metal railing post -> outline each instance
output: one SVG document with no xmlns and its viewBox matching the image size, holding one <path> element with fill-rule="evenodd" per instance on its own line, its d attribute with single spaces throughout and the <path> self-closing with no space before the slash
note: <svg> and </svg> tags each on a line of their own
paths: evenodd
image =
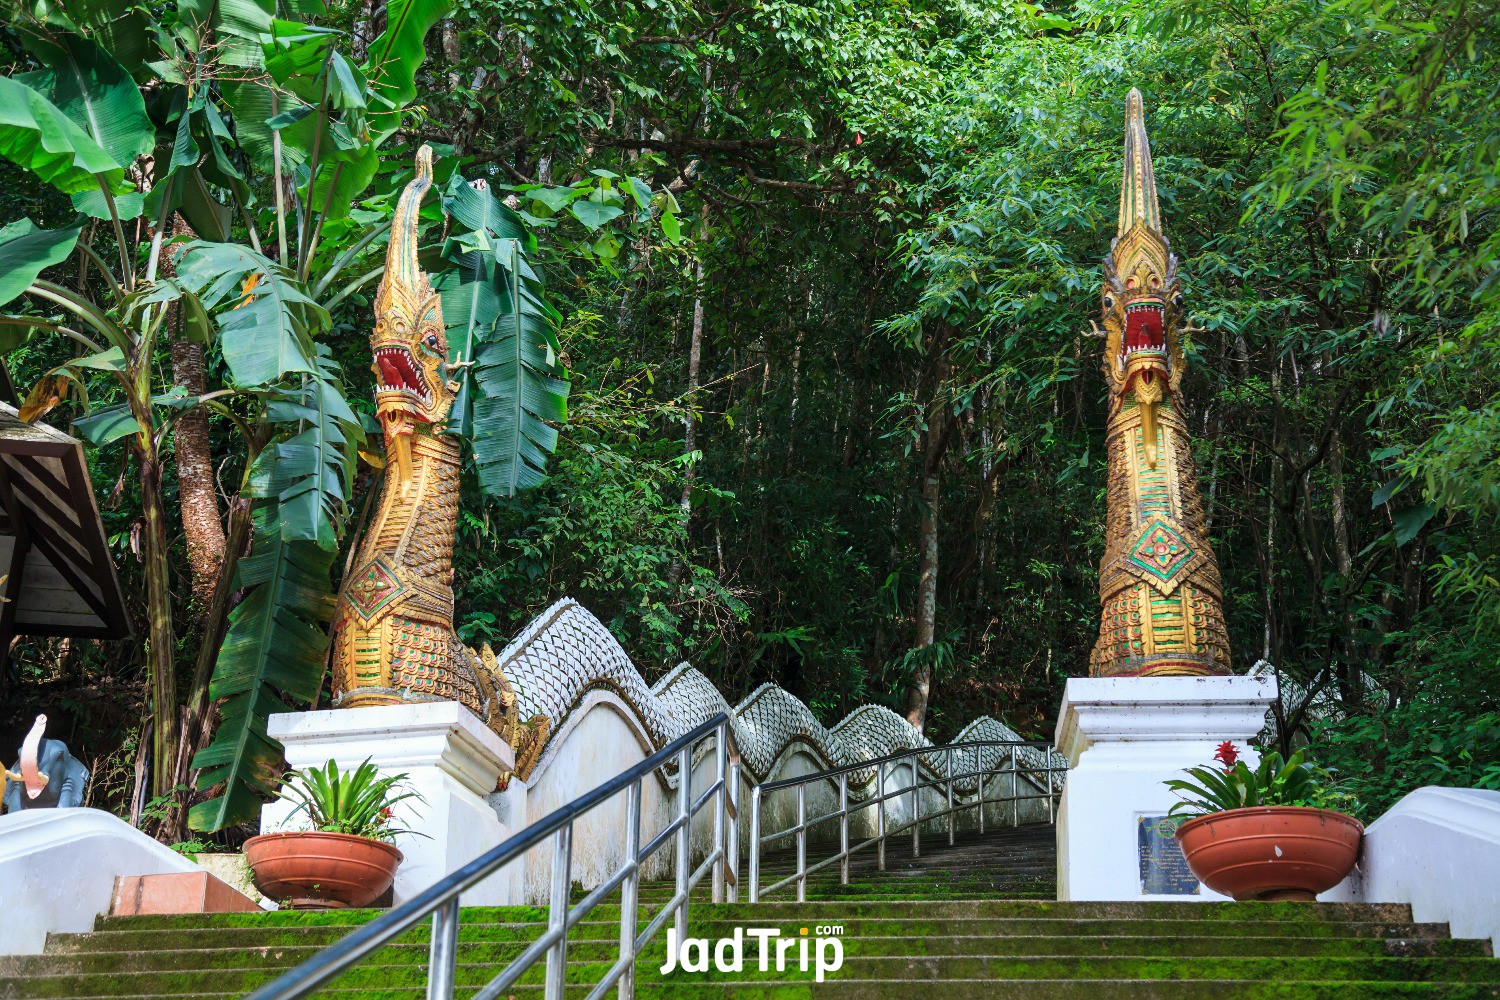
<svg viewBox="0 0 1500 1000">
<path fill-rule="evenodd" d="M 618 983 L 619 1000 L 632 1000 L 634 993 L 634 963 L 639 890 L 640 828 L 642 788 L 639 779 L 626 789 L 626 857 L 637 867 L 627 875 L 622 885 L 621 918 L 619 941 L 621 956 L 630 958 Z"/>
<path fill-rule="evenodd" d="M 806 783 L 796 785 L 797 832 L 796 839 L 798 885 L 798 902 L 806 902 L 806 851 L 807 839 L 806 816 Z"/>
<path fill-rule="evenodd" d="M 878 867 L 881 872 L 886 871 L 886 820 L 885 771 L 883 765 L 877 765 L 877 824 L 878 846 Z"/>
<path fill-rule="evenodd" d="M 1014 829 L 1019 825 L 1019 797 L 1017 765 L 1017 754 L 1016 747 L 1012 746 L 1010 756 L 1011 771 L 1010 794 L 1013 817 L 1012 825 Z"/>
<path fill-rule="evenodd" d="M 680 825 L 677 831 L 675 895 L 682 897 L 675 914 L 674 923 L 679 943 L 686 939 L 688 920 L 688 894 L 690 890 L 691 862 L 690 853 L 691 847 L 692 792 L 691 788 L 692 746 L 685 746 L 679 751 L 678 758 L 679 779 L 678 792 L 679 796 L 677 814 Z"/>
<path fill-rule="evenodd" d="M 955 821 L 953 797 L 954 753 L 950 745 L 947 755 L 947 785 L 946 790 L 947 798 L 948 846 L 953 847 L 955 842 Z"/>
<path fill-rule="evenodd" d="M 455 984 L 457 938 L 459 914 L 459 900 L 455 897 L 433 912 L 426 1000 L 449 1000 L 453 997 Z"/>
<path fill-rule="evenodd" d="M 759 875 L 761 844 L 761 814 L 762 796 L 761 785 L 756 785 L 752 789 L 750 832 L 748 849 L 749 853 L 749 902 L 754 903 L 759 902 Z"/>
<path fill-rule="evenodd" d="M 981 837 L 985 832 L 985 785 L 988 778 L 988 769 L 977 766 L 978 755 L 976 753 L 976 769 L 978 773 L 978 805 L 979 819 L 978 826 Z"/>
<path fill-rule="evenodd" d="M 728 852 L 728 870 L 732 877 L 729 881 L 728 894 L 728 902 L 737 903 L 739 899 L 740 869 L 739 864 L 740 852 L 739 823 L 741 791 L 741 764 L 736 761 L 730 764 L 729 779 L 730 794 L 728 799 L 731 809 L 728 818 L 727 839 L 726 844 Z"/>
<path fill-rule="evenodd" d="M 716 732 L 715 779 L 718 786 L 713 817 L 713 849 L 719 856 L 713 867 L 712 890 L 711 898 L 713 903 L 723 903 L 726 883 L 726 851 L 725 824 L 727 816 L 727 784 L 726 780 L 727 764 L 727 729 L 722 724 Z"/>
<path fill-rule="evenodd" d="M 563 1000 L 566 983 L 566 954 L 567 948 L 566 929 L 569 906 L 572 824 L 568 823 L 557 830 L 554 836 L 554 851 L 551 888 L 548 915 L 548 930 L 559 934 L 557 940 L 548 948 L 546 963 L 545 1000 Z"/>
<path fill-rule="evenodd" d="M 841 884 L 846 886 L 849 882 L 849 828 L 848 805 L 848 772 L 840 773 L 839 788 L 840 840 L 841 864 Z"/>
<path fill-rule="evenodd" d="M 921 794 L 918 785 L 918 756 L 913 756 L 911 763 L 911 786 L 912 814 L 912 851 L 913 857 L 920 857 Z"/>
<path fill-rule="evenodd" d="M 1049 823 L 1055 823 L 1054 784 L 1054 776 L 1056 768 L 1049 753 L 1048 760 L 1047 779 L 1047 799 L 1049 810 Z"/>
</svg>

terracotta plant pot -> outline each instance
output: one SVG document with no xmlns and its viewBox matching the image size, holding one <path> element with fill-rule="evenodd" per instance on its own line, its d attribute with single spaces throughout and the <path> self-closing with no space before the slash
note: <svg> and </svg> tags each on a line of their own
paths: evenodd
<svg viewBox="0 0 1500 1000">
<path fill-rule="evenodd" d="M 292 909 L 367 907 L 389 889 L 403 854 L 391 844 L 363 837 L 329 832 L 308 831 L 266 834 L 246 840 L 243 852 L 251 869 L 255 886 L 266 896 Z"/>
<path fill-rule="evenodd" d="M 1317 894 L 1338 885 L 1353 869 L 1364 828 L 1358 820 L 1339 812 L 1304 807 L 1278 806 L 1227 810 L 1193 819 L 1177 827 L 1176 838 L 1194 875 L 1210 889 L 1238 900 L 1314 900 Z"/>
</svg>

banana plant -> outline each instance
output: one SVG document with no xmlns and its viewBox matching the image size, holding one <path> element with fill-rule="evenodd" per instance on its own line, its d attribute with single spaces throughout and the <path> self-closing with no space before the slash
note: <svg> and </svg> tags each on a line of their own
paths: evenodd
<svg viewBox="0 0 1500 1000">
<path fill-rule="evenodd" d="M 389 215 L 379 193 L 363 203 L 381 168 L 380 147 L 396 133 L 412 98 L 426 33 L 448 9 L 448 0 L 398 0 L 387 5 L 387 30 L 356 64 L 337 31 L 274 17 L 271 0 L 181 0 L 158 19 L 125 0 L 39 0 L 20 27 L 43 71 L 0 80 L 0 152 L 71 197 L 80 216 L 66 227 L 46 232 L 23 218 L 0 232 L 0 345 L 43 333 L 72 338 L 80 354 L 47 374 L 28 396 L 28 419 L 68 399 L 86 411 L 75 425 L 97 447 L 128 442 L 141 480 L 152 693 L 152 782 L 158 794 L 183 788 L 192 770 L 202 799 L 186 813 L 186 825 L 205 832 L 252 820 L 281 777 L 281 747 L 266 734 L 268 714 L 314 703 L 323 684 L 333 603 L 331 571 L 350 518 L 352 476 L 364 435 L 326 342 L 335 311 L 378 278 Z M 505 497 L 541 481 L 568 398 L 554 328 L 558 319 L 531 264 L 536 245 L 517 213 L 454 170 L 441 200 L 447 235 L 435 280 L 453 329 L 449 341 L 463 387 L 448 430 L 470 442 L 481 487 Z M 227 544 L 181 716 L 177 711 L 167 514 L 162 497 L 162 461 L 175 425 L 193 411 L 206 411 L 236 432 L 239 478 L 226 523 Z M 160 349 L 168 336 L 198 343 L 224 361 L 222 384 L 195 394 L 161 380 Z M 75 269 L 71 287 L 42 275 L 63 265 Z M 405 165 L 387 170 L 384 192 L 398 190 Z"/>
<path fill-rule="evenodd" d="M 118 0 L 38 0 L 12 25 L 42 70 L 0 79 L 0 153 L 72 199 L 77 220 L 50 232 L 23 218 L 0 229 L 0 344 L 10 347 L 39 334 L 70 338 L 79 354 L 46 374 L 27 396 L 29 420 L 68 400 L 84 408 L 76 426 L 96 447 L 127 443 L 140 481 L 151 692 L 151 782 L 158 795 L 181 786 L 194 766 L 202 789 L 218 792 L 189 817 L 198 830 L 247 820 L 280 778 L 280 748 L 265 737 L 266 713 L 313 700 L 321 686 L 332 597 L 329 571 L 345 529 L 355 456 L 364 433 L 346 397 L 341 373 L 322 344 L 334 308 L 377 277 L 384 212 L 354 212 L 376 175 L 380 143 L 394 133 L 412 97 L 425 34 L 447 8 L 447 0 L 398 0 L 388 5 L 388 28 L 359 65 L 344 55 L 338 33 L 277 18 L 274 0 L 183 0 L 165 9 Z M 171 566 L 161 470 L 175 423 L 194 409 L 207 411 L 238 433 L 241 477 L 226 531 L 229 541 L 207 628 L 229 620 L 222 646 L 216 632 L 200 643 L 184 723 L 175 678 Z M 168 336 L 199 343 L 224 359 L 222 385 L 193 395 L 163 379 L 160 359 Z M 210 700 L 221 701 L 216 738 L 193 759 L 189 754 L 204 743 Z M 67 267 L 72 280 L 50 279 L 45 272 Z M 231 594 L 243 590 L 246 598 L 227 616 Z"/>
</svg>

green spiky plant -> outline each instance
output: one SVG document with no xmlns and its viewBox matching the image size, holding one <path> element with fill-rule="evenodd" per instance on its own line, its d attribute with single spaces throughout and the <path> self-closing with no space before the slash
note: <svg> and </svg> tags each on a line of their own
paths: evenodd
<svg viewBox="0 0 1500 1000">
<path fill-rule="evenodd" d="M 382 776 L 371 760 L 367 758 L 353 770 L 340 770 L 335 761 L 329 760 L 322 768 L 312 767 L 288 772 L 279 796 L 295 805 L 287 820 L 305 811 L 315 831 L 347 834 L 391 843 L 397 833 L 413 833 L 392 823 L 395 804 L 409 800 L 426 802 L 420 793 L 405 787 L 409 776 L 405 773 Z"/>
<path fill-rule="evenodd" d="M 1299 806 L 1329 809 L 1345 809 L 1351 798 L 1342 792 L 1330 772 L 1306 760 L 1304 751 L 1298 750 L 1288 760 L 1276 751 L 1265 753 L 1253 770 L 1241 758 L 1231 742 L 1220 744 L 1216 758 L 1222 766 L 1197 766 L 1184 769 L 1191 778 L 1166 780 L 1167 787 L 1186 797 L 1173 806 L 1168 815 L 1194 818 L 1234 809 L 1261 806 Z"/>
</svg>

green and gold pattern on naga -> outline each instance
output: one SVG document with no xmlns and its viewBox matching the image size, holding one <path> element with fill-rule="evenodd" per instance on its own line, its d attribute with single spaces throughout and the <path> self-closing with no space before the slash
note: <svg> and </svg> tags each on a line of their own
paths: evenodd
<svg viewBox="0 0 1500 1000">
<path fill-rule="evenodd" d="M 1222 584 L 1208 536 L 1182 404 L 1181 385 L 1186 363 L 1182 346 L 1183 300 L 1174 257 L 1163 233 L 1141 95 L 1132 89 L 1127 100 L 1124 164 L 1117 236 L 1104 263 L 1103 306 L 1104 370 L 1110 389 L 1107 434 L 1108 481 L 1105 555 L 1100 565 L 1101 628 L 1089 661 L 1092 676 L 1198 675 L 1230 673 L 1229 650 L 1222 610 Z"/>
<path fill-rule="evenodd" d="M 457 437 L 439 432 L 460 387 L 448 363 L 448 347 L 440 299 L 417 262 L 418 212 L 432 181 L 431 151 L 424 145 L 417 155 L 417 175 L 402 192 L 394 217 L 383 278 L 375 298 L 375 326 L 371 336 L 376 408 L 384 436 L 386 468 L 381 494 L 342 587 L 335 612 L 332 667 L 334 704 L 342 708 L 454 699 L 472 710 L 516 751 L 516 772 L 525 778 L 538 757 L 548 729 L 546 717 L 520 722 L 516 693 L 487 645 L 477 652 L 462 644 L 453 628 L 452 560 L 460 501 L 460 452 Z"/>
</svg>

